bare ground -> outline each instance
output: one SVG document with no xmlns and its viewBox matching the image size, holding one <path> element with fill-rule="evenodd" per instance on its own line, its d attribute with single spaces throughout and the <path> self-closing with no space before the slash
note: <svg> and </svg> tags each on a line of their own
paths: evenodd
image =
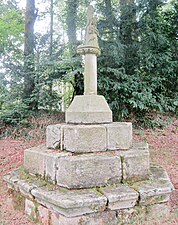
<svg viewBox="0 0 178 225">
<path fill-rule="evenodd" d="M 172 193 L 169 204 L 170 204 L 172 213 L 172 217 L 159 222 L 159 221 L 150 224 L 174 225 L 178 225 L 178 120 L 173 119 L 173 123 L 162 130 L 157 129 L 155 130 L 134 130 L 134 140 L 148 142 L 150 147 L 151 161 L 164 167 L 167 171 L 176 190 Z M 12 139 L 6 139 L 0 140 L 0 225 L 34 225 L 33 221 L 29 221 L 25 214 L 22 212 L 17 211 L 13 209 L 11 199 L 9 193 L 8 193 L 6 184 L 3 181 L 3 175 L 12 170 L 18 167 L 23 164 L 23 154 L 25 149 L 34 146 L 44 143 L 44 139 L 42 137 L 41 140 L 24 141 L 11 138 Z"/>
</svg>

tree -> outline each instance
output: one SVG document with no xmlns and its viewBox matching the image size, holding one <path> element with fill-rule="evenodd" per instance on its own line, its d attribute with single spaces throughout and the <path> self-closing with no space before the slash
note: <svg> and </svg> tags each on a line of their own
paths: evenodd
<svg viewBox="0 0 178 225">
<path fill-rule="evenodd" d="M 137 55 L 138 49 L 138 35 L 137 28 L 136 15 L 137 9 L 136 5 L 135 0 L 120 0 L 120 14 L 121 12 L 120 19 L 120 33 L 121 43 L 123 44 L 124 48 L 124 62 L 126 74 L 130 74 L 128 75 L 134 74 L 136 68 L 137 68 L 139 62 L 138 53 Z"/>
<path fill-rule="evenodd" d="M 77 0 L 68 0 L 66 3 L 67 16 L 66 20 L 67 26 L 67 32 L 69 43 L 69 47 L 71 55 L 75 55 L 76 54 L 75 50 L 76 52 L 77 37 L 76 33 L 77 25 L 76 27 L 77 15 L 77 10 L 79 3 L 79 1 Z"/>
<path fill-rule="evenodd" d="M 3 54 L 8 52 L 14 50 L 19 47 L 19 46 L 22 42 L 23 26 L 24 28 L 23 22 L 23 18 L 22 11 L 20 11 L 15 5 L 3 4 L 1 1 L 0 6 L 0 51 L 1 54 L 0 57 L 1 58 Z"/>
<path fill-rule="evenodd" d="M 25 21 L 25 26 L 24 45 L 24 81 L 23 98 L 25 102 L 29 107 L 29 109 L 37 108 L 37 101 L 31 98 L 35 87 L 35 74 L 34 55 L 34 50 L 35 46 L 34 37 L 34 24 L 37 16 L 37 12 L 35 8 L 35 0 L 27 0 L 26 2 Z"/>
<path fill-rule="evenodd" d="M 66 7 L 67 15 L 66 20 L 67 28 L 67 32 L 69 44 L 69 48 L 70 56 L 68 57 L 71 57 L 75 58 L 76 56 L 77 38 L 77 33 L 76 35 L 77 27 L 77 9 L 79 5 L 79 1 L 77 0 L 68 0 L 66 3 Z M 83 76 L 80 72 L 76 72 L 74 75 L 73 85 L 74 89 L 74 95 L 79 95 L 83 94 Z M 80 64 L 76 59 L 75 61 L 76 65 L 73 65 L 73 70 L 76 70 L 76 66 L 77 68 Z"/>
</svg>

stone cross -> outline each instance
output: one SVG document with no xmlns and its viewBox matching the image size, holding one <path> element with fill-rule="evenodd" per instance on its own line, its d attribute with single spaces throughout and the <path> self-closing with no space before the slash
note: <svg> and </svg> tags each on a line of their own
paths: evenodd
<svg viewBox="0 0 178 225">
<path fill-rule="evenodd" d="M 97 57 L 100 53 L 100 51 L 98 43 L 98 31 L 96 25 L 96 18 L 94 15 L 94 10 L 93 6 L 89 6 L 87 12 L 87 23 L 85 35 L 85 45 L 82 45 L 78 46 L 77 51 L 80 54 L 85 55 L 84 70 L 84 95 L 97 95 Z"/>
</svg>

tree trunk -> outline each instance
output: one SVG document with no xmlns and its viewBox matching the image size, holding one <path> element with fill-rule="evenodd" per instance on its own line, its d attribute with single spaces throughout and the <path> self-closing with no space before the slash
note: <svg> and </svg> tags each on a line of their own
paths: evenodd
<svg viewBox="0 0 178 225">
<path fill-rule="evenodd" d="M 34 75 L 35 71 L 34 60 L 34 50 L 35 46 L 34 39 L 34 25 L 36 18 L 37 14 L 35 12 L 35 0 L 26 0 L 25 22 L 25 26 L 24 43 L 24 82 L 23 99 L 25 103 L 29 106 L 29 109 L 36 108 L 37 108 L 37 102 L 31 98 L 35 87 Z"/>
<path fill-rule="evenodd" d="M 53 0 L 50 0 L 50 42 L 49 53 L 50 59 L 48 60 L 52 60 L 53 48 L 53 27 L 54 23 L 53 18 L 54 18 L 53 5 L 54 4 Z M 52 99 L 53 93 L 53 80 L 51 79 L 49 84 L 49 88 L 48 92 L 50 97 L 50 99 Z M 52 108 L 52 104 L 50 103 L 49 103 L 49 109 L 51 112 Z"/>
<path fill-rule="evenodd" d="M 53 8 L 53 4 L 54 4 L 53 0 L 50 0 L 50 46 L 49 53 L 51 58 L 53 51 L 53 23 L 54 25 L 53 19 L 54 15 Z"/>
<path fill-rule="evenodd" d="M 78 0 L 68 0 L 67 3 L 67 21 L 66 19 L 67 25 L 67 33 L 69 42 L 69 46 L 71 55 L 72 56 L 76 54 L 76 46 L 77 42 L 76 31 L 76 27 L 77 13 L 77 9 L 79 2 Z"/>
<path fill-rule="evenodd" d="M 77 37 L 76 32 L 77 10 L 79 3 L 79 1 L 77 0 L 67 0 L 67 17 L 66 21 L 67 25 L 67 32 L 69 43 L 69 49 L 71 57 L 75 57 L 76 55 Z M 77 73 L 76 75 L 75 73 L 73 85 L 74 89 L 74 95 L 79 95 L 83 94 L 84 90 L 83 85 L 83 76 L 81 73 Z"/>
</svg>

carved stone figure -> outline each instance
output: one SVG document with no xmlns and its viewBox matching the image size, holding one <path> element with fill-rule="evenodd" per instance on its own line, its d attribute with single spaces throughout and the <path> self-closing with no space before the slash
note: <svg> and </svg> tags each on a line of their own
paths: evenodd
<svg viewBox="0 0 178 225">
<path fill-rule="evenodd" d="M 99 35 L 96 25 L 96 21 L 97 21 L 95 16 L 94 15 L 94 10 L 93 6 L 90 5 L 88 8 L 87 13 L 87 22 L 85 38 L 85 44 L 88 45 L 95 47 L 98 47 L 99 48 L 98 42 L 98 38 L 97 36 Z"/>
</svg>

